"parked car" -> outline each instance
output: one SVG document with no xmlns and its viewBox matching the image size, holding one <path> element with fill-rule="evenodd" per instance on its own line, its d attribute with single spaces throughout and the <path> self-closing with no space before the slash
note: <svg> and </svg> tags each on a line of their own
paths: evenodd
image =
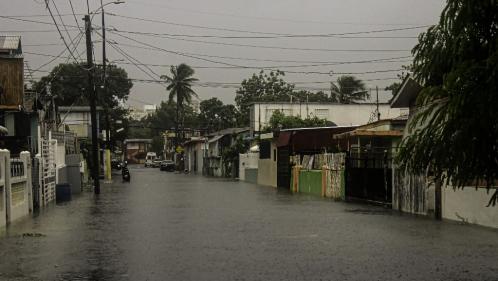
<svg viewBox="0 0 498 281">
<path fill-rule="evenodd" d="M 146 156 L 145 165 L 145 167 L 154 167 L 154 162 L 157 158 L 157 156 L 155 152 L 148 152 Z"/>
<path fill-rule="evenodd" d="M 152 166 L 152 167 L 157 168 L 159 168 L 161 166 L 162 160 L 158 158 L 159 159 L 154 160 Z"/>
<path fill-rule="evenodd" d="M 165 160 L 161 162 L 160 166 L 160 170 L 163 171 L 167 171 L 171 172 L 175 171 L 175 165 L 173 161 L 169 160 Z"/>
</svg>

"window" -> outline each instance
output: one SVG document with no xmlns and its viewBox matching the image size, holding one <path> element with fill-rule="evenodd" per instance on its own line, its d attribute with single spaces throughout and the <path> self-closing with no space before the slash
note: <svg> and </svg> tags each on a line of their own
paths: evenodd
<svg viewBox="0 0 498 281">
<path fill-rule="evenodd" d="M 262 141 L 259 145 L 260 155 L 260 159 L 271 159 L 271 145 L 270 141 Z"/>
<path fill-rule="evenodd" d="M 277 160 L 277 150 L 275 149 L 273 149 L 273 161 L 276 162 Z"/>
<path fill-rule="evenodd" d="M 315 109 L 315 116 L 322 119 L 327 119 L 329 116 L 329 109 Z"/>
</svg>

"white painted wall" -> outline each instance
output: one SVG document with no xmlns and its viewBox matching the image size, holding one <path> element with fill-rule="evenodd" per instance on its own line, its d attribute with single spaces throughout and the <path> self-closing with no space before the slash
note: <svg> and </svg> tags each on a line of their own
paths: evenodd
<svg viewBox="0 0 498 281">
<path fill-rule="evenodd" d="M 446 187 L 442 189 L 442 214 L 443 218 L 458 221 L 462 221 L 473 224 L 476 224 L 489 227 L 498 228 L 498 207 L 486 207 L 492 194 L 493 190 L 488 193 L 485 188 L 478 188 L 476 191 L 475 187 L 465 187 L 462 189 L 457 189 L 455 190 L 451 187 Z"/>
<path fill-rule="evenodd" d="M 17 177 L 9 177 L 10 190 L 7 197 L 8 204 L 7 205 L 9 216 L 9 222 L 15 221 L 25 216 L 29 215 L 30 205 L 30 195 L 31 185 L 30 174 L 31 176 L 30 153 L 28 152 L 21 152 L 20 157 L 24 164 L 24 175 Z M 10 165 L 6 168 L 9 168 L 8 172 L 10 173 Z"/>
<path fill-rule="evenodd" d="M 252 105 L 250 112 L 251 130 L 258 131 L 263 127 L 267 125 L 273 113 L 278 110 L 282 112 L 286 115 L 300 116 L 305 119 L 307 116 L 314 117 L 314 116 L 331 121 L 340 126 L 362 125 L 367 124 L 373 115 L 376 121 L 377 117 L 375 113 L 376 109 L 376 104 L 346 104 L 324 103 L 296 103 L 256 103 Z M 385 119 L 394 118 L 406 113 L 408 109 L 391 108 L 389 104 L 379 104 L 379 111 L 381 114 L 381 119 Z"/>
<path fill-rule="evenodd" d="M 243 154 L 239 154 L 239 180 L 245 181 L 245 169 L 248 168 L 258 168 L 259 152 L 251 152 Z"/>
<path fill-rule="evenodd" d="M 271 142 L 271 157 L 268 159 L 259 159 L 258 164 L 258 185 L 264 185 L 268 186 L 277 187 L 277 163 L 276 159 L 277 157 L 276 152 L 277 154 L 277 148 L 275 142 Z"/>
</svg>

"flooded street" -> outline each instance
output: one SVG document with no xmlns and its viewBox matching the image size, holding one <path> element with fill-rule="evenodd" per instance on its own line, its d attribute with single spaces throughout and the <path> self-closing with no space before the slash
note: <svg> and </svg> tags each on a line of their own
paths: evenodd
<svg viewBox="0 0 498 281">
<path fill-rule="evenodd" d="M 86 192 L 67 203 L 49 208 L 34 218 L 29 218 L 14 224 L 0 233 L 0 280 L 498 280 L 498 231 L 490 229 L 403 215 L 379 207 L 335 202 L 317 197 L 298 195 L 252 184 L 198 176 L 161 172 L 157 169 L 131 168 L 131 183 L 121 183 L 119 179 L 112 185 L 103 185 L 102 194 L 95 198 L 92 192 Z"/>
</svg>

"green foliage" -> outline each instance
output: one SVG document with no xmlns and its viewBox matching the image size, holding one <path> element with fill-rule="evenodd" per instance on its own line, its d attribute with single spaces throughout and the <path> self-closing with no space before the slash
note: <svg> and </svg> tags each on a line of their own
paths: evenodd
<svg viewBox="0 0 498 281">
<path fill-rule="evenodd" d="M 341 103 L 351 103 L 359 101 L 364 100 L 370 97 L 369 93 L 365 90 L 365 86 L 363 82 L 353 76 L 346 75 L 338 78 L 336 84 L 331 82 L 331 101 Z"/>
<path fill-rule="evenodd" d="M 395 82 L 390 85 L 386 87 L 385 88 L 386 91 L 391 91 L 393 96 L 397 93 L 401 86 L 401 83 L 399 82 Z"/>
<path fill-rule="evenodd" d="M 498 4 L 492 0 L 475 1 L 467 0 L 448 0 L 438 24 L 430 28 L 419 37 L 419 44 L 412 50 L 415 56 L 413 66 L 414 76 L 424 87 L 418 98 L 417 102 L 420 108 L 410 127 L 411 135 L 403 141 L 398 160 L 401 166 L 413 172 L 424 172 L 428 166 L 437 179 L 448 182 L 455 187 L 463 187 L 474 181 L 477 186 L 484 181 L 488 188 L 495 184 L 498 174 L 498 89 Z M 498 191 L 491 197 L 490 204 L 495 205 L 498 197 Z"/>
<path fill-rule="evenodd" d="M 212 99 L 205 100 L 200 103 L 199 121 L 202 127 L 206 129 L 209 132 L 220 130 L 233 127 L 237 127 L 239 115 L 237 108 L 233 105 L 224 105 L 223 102 L 216 98 L 210 98 Z"/>
<path fill-rule="evenodd" d="M 250 107 L 251 103 L 258 102 L 288 102 L 292 99 L 295 102 L 328 102 L 332 101 L 328 95 L 321 91 L 316 93 L 302 90 L 296 90 L 294 84 L 286 82 L 283 78 L 286 73 L 277 70 L 266 73 L 262 71 L 258 74 L 254 74 L 249 78 L 243 80 L 240 87 L 236 92 L 235 102 L 240 112 L 240 125 L 249 125 Z"/>
<path fill-rule="evenodd" d="M 315 116 L 313 117 L 308 117 L 304 119 L 298 116 L 287 116 L 279 111 L 275 111 L 269 121 L 269 125 L 262 130 L 265 131 L 271 131 L 277 129 L 301 128 L 316 127 L 333 126 L 333 123 L 324 119 L 321 119 Z"/>
<path fill-rule="evenodd" d="M 249 145 L 250 145 L 249 141 L 245 140 L 240 136 L 238 136 L 235 140 L 233 144 L 228 147 L 225 148 L 222 153 L 223 162 L 227 177 L 233 176 L 232 173 L 232 169 L 231 169 L 236 163 L 239 158 L 239 153 L 244 153 L 249 149 Z M 237 168 L 239 167 L 234 167 Z"/>
<path fill-rule="evenodd" d="M 193 77 L 195 71 L 191 67 L 183 63 L 177 66 L 171 66 L 170 70 L 171 74 L 170 76 L 166 75 L 161 76 L 162 79 L 165 79 L 167 84 L 168 84 L 167 89 L 169 92 L 169 101 L 171 104 L 176 97 L 176 130 L 179 131 L 180 124 L 182 124 L 181 128 L 185 128 L 184 124 L 185 118 L 185 104 L 189 105 L 193 96 L 198 97 L 196 93 L 192 90 L 192 84 L 199 80 Z M 180 117 L 180 111 L 182 111 L 182 117 Z"/>
<path fill-rule="evenodd" d="M 56 96 L 56 101 L 58 105 L 63 105 L 67 106 L 74 105 L 89 105 L 89 100 L 87 95 L 88 83 L 87 77 L 88 73 L 84 68 L 87 66 L 84 64 L 69 63 L 67 64 L 60 64 L 53 69 L 48 75 L 43 77 L 37 82 L 33 83 L 33 89 L 40 93 L 45 94 L 45 86 L 51 80 L 51 93 Z M 106 91 L 102 90 L 103 80 L 103 71 L 101 65 L 95 65 L 95 71 L 94 80 L 97 91 L 98 105 L 106 106 L 110 108 L 118 106 L 119 102 L 127 100 L 131 89 L 133 85 L 129 79 L 125 70 L 114 65 L 108 65 L 106 69 Z"/>
</svg>

